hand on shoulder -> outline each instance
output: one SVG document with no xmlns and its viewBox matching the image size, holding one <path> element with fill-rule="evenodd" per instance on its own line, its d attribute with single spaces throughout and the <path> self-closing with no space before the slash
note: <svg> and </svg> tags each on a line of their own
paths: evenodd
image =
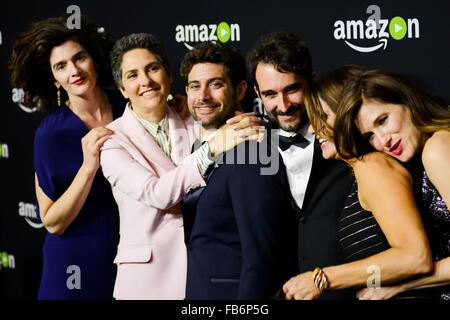
<svg viewBox="0 0 450 320">
<path fill-rule="evenodd" d="M 113 133 L 111 129 L 104 127 L 97 127 L 90 130 L 81 140 L 83 155 L 83 166 L 86 170 L 95 174 L 100 165 L 99 162 L 99 158 L 100 150 L 103 145 L 105 141 L 109 139 Z"/>
</svg>

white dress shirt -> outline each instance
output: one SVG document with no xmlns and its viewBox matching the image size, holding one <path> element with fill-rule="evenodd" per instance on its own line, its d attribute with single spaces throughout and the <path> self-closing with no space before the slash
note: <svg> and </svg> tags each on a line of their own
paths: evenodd
<svg viewBox="0 0 450 320">
<path fill-rule="evenodd" d="M 303 148 L 295 145 L 289 146 L 291 147 L 284 151 L 278 148 L 281 155 L 287 171 L 287 175 L 290 187 L 291 193 L 298 207 L 301 209 L 304 201 L 305 195 L 311 172 L 314 152 L 314 135 L 308 132 L 309 123 L 301 128 L 298 134 L 300 134 L 307 139 L 310 143 L 307 147 Z M 279 128 L 278 134 L 287 137 L 293 136 L 297 133 L 287 132 Z"/>
</svg>

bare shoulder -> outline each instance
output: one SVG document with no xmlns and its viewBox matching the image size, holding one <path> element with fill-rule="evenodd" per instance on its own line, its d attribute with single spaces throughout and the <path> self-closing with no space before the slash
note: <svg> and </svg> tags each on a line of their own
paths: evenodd
<svg viewBox="0 0 450 320">
<path fill-rule="evenodd" d="M 448 165 L 450 158 L 450 131 L 446 131 L 442 130 L 434 133 L 426 142 L 423 149 L 422 156 L 422 161 L 425 168 L 434 166 L 438 165 L 442 163 Z"/>
<path fill-rule="evenodd" d="M 429 138 L 425 144 L 422 155 L 422 162 L 425 170 L 429 178 L 444 199 L 445 203 L 450 203 L 450 172 L 449 168 L 450 156 L 450 132 L 444 131 L 438 131 Z"/>
<path fill-rule="evenodd" d="M 354 171 L 358 180 L 358 177 L 366 179 L 373 177 L 373 178 L 378 177 L 395 176 L 400 175 L 404 177 L 409 177 L 410 175 L 406 168 L 401 164 L 394 158 L 384 153 L 380 152 L 373 152 L 366 155 L 360 160 L 355 161 L 352 165 Z"/>
<path fill-rule="evenodd" d="M 362 207 L 367 210 L 374 211 L 374 208 L 379 208 L 379 200 L 384 199 L 387 201 L 389 195 L 397 194 L 401 191 L 410 190 L 412 183 L 412 179 L 410 173 L 397 160 L 390 156 L 380 152 L 374 152 L 365 156 L 352 165 L 358 186 L 358 196 Z"/>
</svg>

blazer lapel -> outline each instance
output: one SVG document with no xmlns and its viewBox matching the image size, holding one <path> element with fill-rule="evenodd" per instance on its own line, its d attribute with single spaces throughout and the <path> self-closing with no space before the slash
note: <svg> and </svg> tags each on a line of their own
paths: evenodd
<svg viewBox="0 0 450 320">
<path fill-rule="evenodd" d="M 153 138 L 131 112 L 127 106 L 122 117 L 124 133 L 127 135 L 129 139 L 151 165 L 154 170 L 156 170 L 156 174 L 161 175 L 161 171 L 168 171 L 176 167 L 160 148 Z"/>
<path fill-rule="evenodd" d="M 189 130 L 193 131 L 191 127 L 190 129 L 189 119 L 185 122 L 169 107 L 168 111 L 169 131 L 171 147 L 171 157 L 173 162 L 177 165 L 186 157 L 191 153 L 191 146 L 193 142 L 189 134 Z"/>
</svg>

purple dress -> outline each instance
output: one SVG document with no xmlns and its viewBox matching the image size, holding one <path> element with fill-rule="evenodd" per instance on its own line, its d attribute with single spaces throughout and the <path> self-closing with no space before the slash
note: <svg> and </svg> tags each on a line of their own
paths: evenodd
<svg viewBox="0 0 450 320">
<path fill-rule="evenodd" d="M 38 299 L 112 299 L 112 295 L 116 272 L 116 268 L 113 262 L 116 252 L 119 235 L 118 230 L 118 209 L 113 197 L 110 185 L 98 169 L 90 192 L 79 214 L 66 230 L 62 237 L 47 233 L 43 247 L 43 267 Z M 89 130 L 80 119 L 65 105 L 47 115 L 43 120 L 36 131 L 34 144 L 34 167 L 42 190 L 51 200 L 56 201 L 67 189 L 73 180 L 83 161 L 81 139 Z M 116 104 L 109 96 L 113 111 L 113 117 L 116 118 L 123 113 L 123 100 L 116 98 Z"/>
</svg>

